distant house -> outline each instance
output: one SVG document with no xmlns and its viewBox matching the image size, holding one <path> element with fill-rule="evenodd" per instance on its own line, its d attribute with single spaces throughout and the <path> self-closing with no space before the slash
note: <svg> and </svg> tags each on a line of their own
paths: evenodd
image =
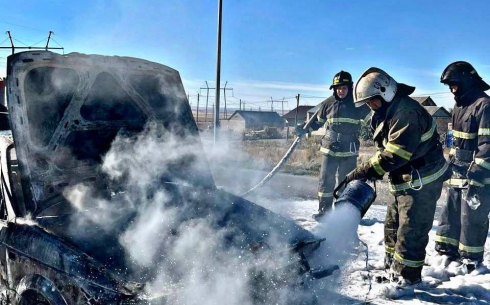
<svg viewBox="0 0 490 305">
<path fill-rule="evenodd" d="M 308 109 L 309 110 L 315 106 L 302 105 L 304 106 L 299 106 L 282 116 L 287 122 L 288 127 L 289 126 L 295 126 L 296 119 L 297 117 L 297 124 L 302 123 L 306 121 L 308 117 L 307 112 L 308 114 Z"/>
<path fill-rule="evenodd" d="M 428 111 L 431 116 L 433 117 L 437 124 L 437 130 L 439 134 L 440 135 L 445 134 L 447 131 L 448 127 L 448 123 L 452 122 L 451 121 L 451 115 L 444 107 L 434 106 L 425 106 L 424 108 Z"/>
<path fill-rule="evenodd" d="M 312 115 L 313 117 L 313 113 L 314 115 L 315 113 L 321 106 L 323 102 L 317 105 L 318 106 L 313 107 L 307 111 L 307 120 L 309 120 Z"/>
<path fill-rule="evenodd" d="M 227 121 L 227 125 L 229 130 L 240 132 L 247 130 L 262 130 L 266 127 L 273 127 L 283 129 L 286 124 L 286 120 L 280 116 L 277 112 L 269 111 L 252 111 L 237 110 L 233 114 Z"/>
<path fill-rule="evenodd" d="M 437 123 L 437 130 L 440 135 L 447 133 L 448 125 L 451 121 L 451 114 L 443 107 L 437 106 L 430 96 L 416 97 L 410 96 L 415 100 L 424 106 L 424 107 L 434 119 Z"/>
<path fill-rule="evenodd" d="M 430 96 L 427 96 L 423 97 L 410 97 L 413 99 L 419 102 L 421 105 L 426 106 L 437 106 L 435 102 L 434 102 Z"/>
</svg>

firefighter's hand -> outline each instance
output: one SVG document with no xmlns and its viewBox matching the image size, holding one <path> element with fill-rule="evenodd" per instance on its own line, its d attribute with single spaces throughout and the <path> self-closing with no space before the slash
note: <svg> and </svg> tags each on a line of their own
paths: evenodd
<svg viewBox="0 0 490 305">
<path fill-rule="evenodd" d="M 370 164 L 369 162 L 366 162 L 361 164 L 355 169 L 348 174 L 347 173 L 346 179 L 346 183 L 349 183 L 350 181 L 357 180 L 372 180 L 370 181 L 380 180 L 384 177 L 383 176 L 378 174 Z"/>
<path fill-rule="evenodd" d="M 346 175 L 345 182 L 347 184 L 352 181 L 355 180 L 367 180 L 365 173 L 359 168 L 357 168 L 355 169 Z"/>
<path fill-rule="evenodd" d="M 305 123 L 298 123 L 295 127 L 295 131 L 297 136 L 300 137 L 307 133 L 308 131 L 304 129 L 305 124 L 306 126 L 306 121 Z"/>
</svg>

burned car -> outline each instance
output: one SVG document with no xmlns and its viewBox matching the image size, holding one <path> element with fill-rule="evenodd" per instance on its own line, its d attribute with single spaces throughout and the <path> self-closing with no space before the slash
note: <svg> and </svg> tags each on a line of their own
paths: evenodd
<svg viewBox="0 0 490 305">
<path fill-rule="evenodd" d="M 10 129 L 0 134 L 1 191 L 0 268 L 3 302 L 10 304 L 192 304 L 210 298 L 233 304 L 269 303 L 270 291 L 303 287 L 310 281 L 329 275 L 334 268 L 316 268 L 308 262 L 322 241 L 293 222 L 251 202 L 217 188 L 203 150 L 196 125 L 178 72 L 166 66 L 137 58 L 77 54 L 61 55 L 47 51 L 28 51 L 9 56 L 7 62 L 7 95 Z M 272 294 L 288 299 L 297 292 Z"/>
</svg>

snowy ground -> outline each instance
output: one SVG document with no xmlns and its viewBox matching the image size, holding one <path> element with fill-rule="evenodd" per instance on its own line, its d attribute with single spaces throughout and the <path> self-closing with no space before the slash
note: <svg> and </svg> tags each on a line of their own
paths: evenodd
<svg viewBox="0 0 490 305">
<path fill-rule="evenodd" d="M 387 185 L 385 181 L 378 184 L 376 201 L 358 226 L 359 218 L 353 229 L 353 235 L 357 235 L 359 243 L 354 236 L 355 245 L 347 255 L 341 259 L 337 258 L 342 268 L 329 277 L 327 287 L 351 300 L 350 302 L 338 302 L 329 298 L 320 304 L 468 304 L 490 304 L 490 273 L 487 268 L 490 264 L 490 241 L 485 246 L 485 268 L 481 274 L 456 275 L 462 271 L 451 268 L 442 268 L 434 250 L 434 238 L 437 227 L 437 221 L 441 206 L 446 199 L 446 191 L 444 187 L 438 203 L 435 219 L 427 248 L 426 264 L 423 271 L 423 285 L 412 295 L 393 300 L 382 297 L 383 284 L 377 283 L 374 279 L 376 275 L 383 275 L 384 247 L 383 228 L 387 204 L 393 199 L 387 189 Z M 328 224 L 319 224 L 310 217 L 318 209 L 318 202 L 315 198 L 318 178 L 283 174 L 278 174 L 264 187 L 260 188 L 247 199 L 294 220 L 298 224 L 334 244 L 334 248 L 348 239 L 342 230 L 345 226 L 345 215 L 330 215 Z M 267 174 L 258 171 L 213 167 L 214 175 L 218 186 L 235 194 L 241 194 L 260 181 Z"/>
<path fill-rule="evenodd" d="M 335 291 L 360 302 L 352 302 L 359 305 L 364 303 L 373 304 L 490 304 L 490 274 L 485 267 L 482 274 L 472 274 L 449 276 L 449 272 L 458 273 L 456 269 L 445 269 L 437 265 L 436 256 L 434 249 L 434 237 L 437 226 L 436 220 L 430 234 L 430 240 L 427 250 L 426 265 L 423 271 L 423 287 L 415 291 L 415 295 L 394 300 L 390 300 L 383 297 L 382 289 L 386 284 L 378 284 L 372 279 L 376 275 L 384 274 L 382 270 L 384 254 L 383 231 L 383 225 L 386 209 L 385 205 L 373 205 L 357 228 L 357 234 L 359 238 L 365 245 L 360 242 L 342 262 L 341 271 L 337 271 L 333 276 L 336 283 Z M 283 200 L 273 201 L 263 201 L 263 205 L 276 212 L 293 219 L 300 225 L 309 230 L 316 232 L 320 225 L 310 217 L 317 208 L 317 200 Z M 486 252 L 484 264 L 486 268 L 490 263 L 490 242 L 485 245 Z M 342 215 L 331 215 L 328 221 L 334 222 L 342 219 Z M 341 243 L 346 240 L 343 236 L 333 243 Z M 368 264 L 366 269 L 366 261 L 368 257 Z M 340 235 L 335 233 L 326 235 Z M 324 304 L 331 304 L 327 300 Z"/>
</svg>

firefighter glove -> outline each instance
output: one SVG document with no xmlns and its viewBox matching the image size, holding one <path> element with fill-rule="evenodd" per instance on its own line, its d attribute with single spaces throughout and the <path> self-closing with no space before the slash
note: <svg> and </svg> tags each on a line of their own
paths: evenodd
<svg viewBox="0 0 490 305">
<path fill-rule="evenodd" d="M 303 136 L 304 134 L 308 133 L 308 130 L 304 129 L 305 124 L 306 126 L 306 121 L 305 123 L 298 123 L 295 128 L 296 135 L 299 137 Z"/>
<path fill-rule="evenodd" d="M 365 173 L 361 170 L 358 168 L 355 169 L 346 175 L 345 182 L 346 180 L 346 184 L 354 180 L 365 180 L 367 179 Z"/>
<path fill-rule="evenodd" d="M 350 172 L 346 177 L 346 183 L 349 183 L 350 181 L 357 180 L 369 180 L 373 181 L 377 180 L 381 180 L 383 176 L 378 174 L 370 164 L 369 162 L 365 162 L 360 164 L 357 168 Z"/>
</svg>

